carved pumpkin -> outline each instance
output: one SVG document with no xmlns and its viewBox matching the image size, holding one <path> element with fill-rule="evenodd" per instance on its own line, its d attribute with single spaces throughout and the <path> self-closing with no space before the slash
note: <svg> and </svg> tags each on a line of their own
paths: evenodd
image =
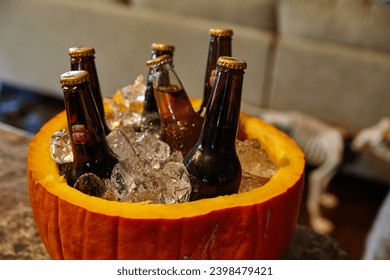
<svg viewBox="0 0 390 280">
<path fill-rule="evenodd" d="M 59 175 L 57 167 L 50 155 L 49 141 L 53 133 L 67 126 L 64 111 L 45 124 L 32 141 L 29 148 L 27 167 L 28 184 L 32 209 L 39 234 L 51 258 L 56 259 L 277 259 L 282 257 L 293 235 L 301 201 L 304 172 L 304 155 L 293 140 L 280 131 L 256 118 L 242 114 L 241 125 L 248 137 L 259 139 L 279 169 L 276 174 L 266 185 L 244 193 L 171 205 L 116 202 L 86 195 L 68 186 L 64 178 Z"/>
</svg>

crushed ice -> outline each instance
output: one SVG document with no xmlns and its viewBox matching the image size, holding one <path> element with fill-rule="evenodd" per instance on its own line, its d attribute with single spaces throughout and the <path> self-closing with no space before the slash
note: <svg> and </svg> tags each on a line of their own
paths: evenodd
<svg viewBox="0 0 390 280">
<path fill-rule="evenodd" d="M 159 129 L 149 128 L 140 132 L 139 126 L 141 121 L 144 96 L 146 87 L 144 78 L 141 74 L 133 84 L 118 90 L 112 98 L 105 98 L 106 119 L 112 131 L 107 137 L 110 148 L 118 158 L 119 162 L 114 168 L 110 179 L 103 181 L 92 173 L 84 174 L 76 183 L 74 187 L 87 194 L 104 198 L 109 200 L 133 202 L 147 201 L 151 203 L 159 203 L 170 204 L 188 201 L 191 190 L 189 175 L 183 163 L 183 155 L 177 151 L 171 151 L 169 145 L 159 139 Z M 257 139 L 248 139 L 244 141 L 237 140 L 236 147 L 242 169 L 242 179 L 239 192 L 244 192 L 263 185 L 269 181 L 271 177 L 275 175 L 277 168 L 271 160 Z M 50 142 L 50 150 L 52 157 L 59 167 L 61 175 L 66 177 L 67 171 L 73 160 L 69 134 L 63 129 L 52 135 Z"/>
</svg>

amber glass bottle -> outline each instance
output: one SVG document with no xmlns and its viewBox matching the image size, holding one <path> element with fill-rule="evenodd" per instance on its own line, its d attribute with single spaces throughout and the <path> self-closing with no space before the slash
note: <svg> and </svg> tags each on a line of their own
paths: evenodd
<svg viewBox="0 0 390 280">
<path fill-rule="evenodd" d="M 101 119 L 99 114 L 89 84 L 87 71 L 79 70 L 81 71 L 70 71 L 61 75 L 60 80 L 62 86 L 64 97 L 65 107 L 67 114 L 68 129 L 70 136 L 74 160 L 67 176 L 67 183 L 73 187 L 75 183 L 80 176 L 85 173 L 93 173 L 101 179 L 110 178 L 112 169 L 118 161 L 109 148 Z"/>
<path fill-rule="evenodd" d="M 163 55 L 153 60 L 149 60 L 147 64 L 152 70 L 154 92 L 161 121 L 161 139 L 169 144 L 172 149 L 181 151 L 185 155 L 191 149 L 198 139 L 204 119 L 198 115 L 193 108 L 189 98 L 177 74 L 174 69 L 171 56 L 167 55 Z"/>
<path fill-rule="evenodd" d="M 188 153 L 184 159 L 184 163 L 190 175 L 193 190 L 190 196 L 190 200 L 196 200 L 230 194 L 237 193 L 240 185 L 242 172 L 241 167 L 236 151 L 235 145 L 239 122 L 242 90 L 244 71 L 247 63 L 243 60 L 230 57 L 219 57 L 217 64 L 217 71 L 215 83 L 212 92 L 212 97 L 208 105 L 205 115 L 205 119 L 201 134 L 197 143 Z"/>
<path fill-rule="evenodd" d="M 146 128 L 152 125 L 160 125 L 160 119 L 154 93 L 153 86 L 153 81 L 152 72 L 150 68 L 148 73 L 146 89 L 145 94 L 144 108 L 143 109 L 141 124 L 141 130 L 146 127 Z M 167 54 L 173 57 L 174 50 L 175 50 L 174 46 L 166 44 L 158 43 L 153 43 L 151 47 L 151 59 L 155 59 L 160 56 Z"/>
<path fill-rule="evenodd" d="M 210 28 L 209 33 L 209 46 L 205 77 L 204 84 L 203 100 L 200 106 L 197 111 L 199 115 L 204 116 L 210 97 L 211 91 L 215 78 L 217 61 L 220 56 L 232 56 L 231 42 L 233 34 L 233 30 L 229 29 Z"/>
<path fill-rule="evenodd" d="M 104 128 L 106 136 L 110 133 L 110 129 L 106 122 L 104 110 L 103 99 L 101 91 L 100 86 L 99 80 L 95 63 L 95 48 L 86 46 L 82 46 L 80 47 L 75 47 L 69 48 L 69 54 L 70 58 L 71 70 L 83 70 L 87 71 L 89 75 L 90 85 L 96 105 L 98 109 Z"/>
</svg>

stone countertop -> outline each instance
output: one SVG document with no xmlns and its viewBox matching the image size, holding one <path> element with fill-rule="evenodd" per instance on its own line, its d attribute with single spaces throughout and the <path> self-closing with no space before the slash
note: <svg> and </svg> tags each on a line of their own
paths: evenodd
<svg viewBox="0 0 390 280">
<path fill-rule="evenodd" d="M 26 170 L 26 165 L 28 146 L 32 136 L 2 124 L 0 124 L 0 190 L 1 194 L 0 205 L 0 260 L 45 260 L 50 259 L 41 241 L 35 225 L 30 204 L 27 185 Z M 311 259 L 346 259 L 346 255 L 343 249 L 330 237 L 318 234 L 309 228 L 301 225 L 297 225 L 296 230 L 290 245 L 286 252 L 284 259 L 304 260 Z"/>
<path fill-rule="evenodd" d="M 0 259 L 5 259 L 18 260 L 22 259 L 26 260 L 31 259 L 49 259 L 44 247 L 37 232 L 30 205 L 27 185 L 26 170 L 26 163 L 28 146 L 31 136 L 22 132 L 5 125 L 0 125 L 0 190 L 1 194 L 0 203 Z"/>
</svg>

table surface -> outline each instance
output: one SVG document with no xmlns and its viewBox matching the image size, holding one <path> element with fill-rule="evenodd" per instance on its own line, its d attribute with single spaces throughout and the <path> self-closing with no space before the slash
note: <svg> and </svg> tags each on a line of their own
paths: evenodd
<svg viewBox="0 0 390 280">
<path fill-rule="evenodd" d="M 47 259 L 49 258 L 41 241 L 37 232 L 30 205 L 27 185 L 26 172 L 26 164 L 28 145 L 31 139 L 31 136 L 11 128 L 4 125 L 0 125 L 0 190 L 1 194 L 0 203 L 0 259 Z"/>
<path fill-rule="evenodd" d="M 0 190 L 1 194 L 0 203 L 0 260 L 43 260 L 50 259 L 41 241 L 35 225 L 29 200 L 26 175 L 26 165 L 28 146 L 32 136 L 8 126 L 0 123 Z M 287 250 L 284 259 L 345 259 L 346 255 L 344 251 L 331 237 L 317 234 L 308 227 L 297 225 L 296 230 L 290 245 Z"/>
</svg>

